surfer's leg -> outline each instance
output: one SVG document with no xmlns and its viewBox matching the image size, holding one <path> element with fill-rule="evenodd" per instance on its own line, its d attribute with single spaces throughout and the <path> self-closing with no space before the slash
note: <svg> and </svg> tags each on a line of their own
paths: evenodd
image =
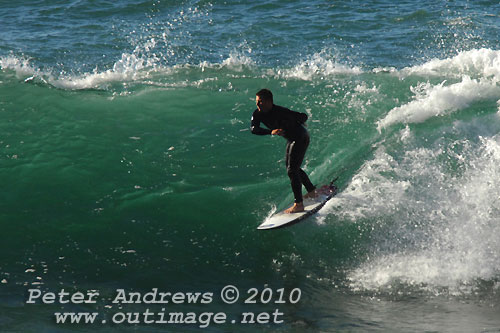
<svg viewBox="0 0 500 333">
<path fill-rule="evenodd" d="M 308 176 L 301 168 L 304 157 L 309 144 L 309 136 L 305 135 L 302 140 L 292 141 L 287 144 L 287 156 L 286 160 L 287 164 L 287 172 L 291 182 L 292 190 L 293 191 L 296 203 L 300 203 L 303 199 L 302 192 L 302 184 L 306 187 L 308 197 L 314 197 L 315 193 L 315 186 L 311 182 Z"/>
<path fill-rule="evenodd" d="M 305 171 L 299 167 L 299 175 L 301 183 L 304 185 L 308 193 L 303 197 L 309 198 L 317 196 L 316 195 L 315 191 L 316 187 L 313 185 Z M 310 141 L 309 135 L 305 135 L 307 136 L 304 139 L 304 143 L 302 155 L 300 165 L 302 164 L 305 154 L 309 145 Z"/>
<path fill-rule="evenodd" d="M 309 193 L 313 192 L 316 188 L 312 183 L 309 178 L 307 174 L 301 169 L 299 170 L 299 174 L 301 182 L 305 187 L 308 193 Z"/>
<path fill-rule="evenodd" d="M 291 148 L 293 147 L 293 141 L 288 141 L 286 147 L 285 163 L 287 170 L 288 170 L 290 159 Z"/>
<path fill-rule="evenodd" d="M 286 149 L 286 163 L 287 171 L 290 181 L 295 201 L 293 206 L 284 211 L 287 213 L 294 213 L 304 211 L 303 201 L 301 188 L 302 186 L 300 175 L 300 165 L 302 162 L 301 160 L 297 167 L 297 155 L 298 147 L 296 141 L 288 141 Z"/>
<path fill-rule="evenodd" d="M 301 157 L 301 153 L 300 144 L 296 141 L 289 141 L 287 145 L 287 152 L 286 159 L 287 173 L 290 179 L 290 181 L 295 200 L 295 203 L 299 203 L 303 201 L 301 187 L 302 189 L 302 184 L 300 174 L 300 164 L 302 163 L 303 153 Z"/>
<path fill-rule="evenodd" d="M 316 192 L 316 188 L 312 183 L 306 173 L 301 169 L 300 169 L 299 173 L 301 181 L 301 182 L 305 187 L 307 191 L 307 193 L 302 197 L 306 199 L 311 198 L 316 198 L 317 196 Z"/>
</svg>

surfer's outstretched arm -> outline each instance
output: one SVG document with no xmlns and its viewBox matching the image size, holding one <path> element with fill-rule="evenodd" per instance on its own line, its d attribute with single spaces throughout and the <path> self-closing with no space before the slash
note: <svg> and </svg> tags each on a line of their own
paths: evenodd
<svg viewBox="0 0 500 333">
<path fill-rule="evenodd" d="M 251 133 L 257 135 L 271 135 L 271 132 L 273 132 L 269 129 L 263 128 L 260 126 L 261 122 L 258 115 L 257 115 L 255 111 L 251 119 L 251 125 L 250 130 L 251 128 Z"/>
</svg>

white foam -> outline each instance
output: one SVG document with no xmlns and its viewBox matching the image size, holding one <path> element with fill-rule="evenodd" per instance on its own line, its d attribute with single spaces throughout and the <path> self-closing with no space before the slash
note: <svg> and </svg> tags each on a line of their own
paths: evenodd
<svg viewBox="0 0 500 333">
<path fill-rule="evenodd" d="M 466 108 L 474 102 L 500 98 L 500 88 L 498 84 L 500 80 L 500 50 L 482 49 L 461 52 L 452 58 L 444 59 L 434 59 L 424 64 L 406 68 L 396 74 L 403 78 L 412 75 L 417 75 L 429 77 L 444 77 L 444 81 L 436 85 L 432 85 L 428 82 L 422 82 L 411 88 L 415 96 L 413 101 L 392 109 L 385 117 L 377 122 L 378 131 L 398 123 L 416 123 L 423 122 L 430 118 L 449 114 Z M 448 82 L 453 79 L 452 83 Z"/>
<path fill-rule="evenodd" d="M 352 115 L 361 121 L 365 121 L 365 114 L 369 107 L 373 104 L 377 102 L 384 97 L 379 91 L 378 87 L 374 85 L 372 87 L 368 87 L 366 83 L 363 82 L 355 87 L 353 92 L 347 91 L 344 95 L 344 100 L 346 100 L 348 104 L 348 108 L 352 110 Z"/>
<path fill-rule="evenodd" d="M 76 90 L 83 89 L 100 88 L 108 84 L 116 82 L 125 82 L 134 81 L 147 78 L 150 73 L 147 69 L 150 68 L 154 68 L 154 63 L 149 59 L 145 59 L 134 54 L 122 54 L 122 58 L 113 65 L 113 68 L 102 72 L 87 73 L 76 76 L 64 76 L 57 78 L 51 78 L 48 82 L 58 88 Z"/>
<path fill-rule="evenodd" d="M 482 260 L 487 258 L 479 256 L 473 252 L 460 254 L 446 250 L 438 251 L 432 249 L 412 254 L 392 254 L 380 257 L 364 265 L 353 272 L 349 275 L 350 286 L 354 291 L 369 290 L 391 289 L 393 284 L 400 284 L 436 293 L 441 293 L 443 288 L 448 293 L 455 295 L 472 293 L 475 287 L 470 284 L 478 277 L 488 280 L 494 277 L 495 272 L 488 267 L 482 266 L 495 264 L 495 260 Z M 464 262 L 469 262 L 468 266 L 464 268 Z"/>
<path fill-rule="evenodd" d="M 334 60 L 327 52 L 323 51 L 324 52 L 316 53 L 308 59 L 300 63 L 291 69 L 282 70 L 278 71 L 278 75 L 282 76 L 288 79 L 292 78 L 301 80 L 310 81 L 316 78 L 323 78 L 325 77 L 343 74 L 351 74 L 358 75 L 362 73 L 362 70 L 356 66 L 351 67 L 340 63 Z"/>
<path fill-rule="evenodd" d="M 10 56 L 0 57 L 0 69 L 5 70 L 13 70 L 18 77 L 24 77 L 36 74 L 38 71 L 30 65 L 29 59 L 22 57 L 17 57 L 13 55 L 8 55 Z"/>
<path fill-rule="evenodd" d="M 222 66 L 228 68 L 232 70 L 241 71 L 246 67 L 254 67 L 255 63 L 250 57 L 240 53 L 237 53 L 233 52 L 222 63 Z"/>
<path fill-rule="evenodd" d="M 100 72 L 96 69 L 91 73 L 86 73 L 78 75 L 56 74 L 50 71 L 42 71 L 36 68 L 31 64 L 29 59 L 12 56 L 4 57 L 0 58 L 0 67 L 2 70 L 9 69 L 15 71 L 16 75 L 21 78 L 24 77 L 28 81 L 37 79 L 54 86 L 58 88 L 74 90 L 83 89 L 100 88 L 108 84 L 116 82 L 127 82 L 147 78 L 150 73 L 150 70 L 155 68 L 155 58 L 149 58 L 140 56 L 135 52 L 130 54 L 124 53 L 121 58 L 115 63 L 111 69 Z"/>
<path fill-rule="evenodd" d="M 466 108 L 473 102 L 484 100 L 497 99 L 500 95 L 500 88 L 497 84 L 497 79 L 472 79 L 465 75 L 460 82 L 454 84 L 446 85 L 446 80 L 437 85 L 432 85 L 427 82 L 411 88 L 415 95 L 415 99 L 407 104 L 394 108 L 382 119 L 377 122 L 377 127 L 379 131 L 384 128 L 397 123 L 416 123 L 423 122 L 432 117 L 447 115 Z"/>
<path fill-rule="evenodd" d="M 232 71 L 240 72 L 247 68 L 251 68 L 256 64 L 249 56 L 233 52 L 224 60 L 220 63 L 214 63 L 202 62 L 198 65 L 182 64 L 171 66 L 163 65 L 161 59 L 149 51 L 156 46 L 156 40 L 152 38 L 139 48 L 139 46 L 131 53 L 123 53 L 120 59 L 116 61 L 110 69 L 100 71 L 96 68 L 93 72 L 78 74 L 55 73 L 49 70 L 42 71 L 34 67 L 29 59 L 10 56 L 0 58 L 0 68 L 13 70 L 19 78 L 24 78 L 28 81 L 39 80 L 58 88 L 71 90 L 94 89 L 105 89 L 112 84 L 124 84 L 135 82 L 158 86 L 199 86 L 204 83 L 214 81 L 216 77 L 206 77 L 188 82 L 184 80 L 176 82 L 174 76 L 173 80 L 168 79 L 174 74 L 184 71 L 199 71 L 199 75 L 208 68 L 215 70 L 225 69 Z"/>
<path fill-rule="evenodd" d="M 357 224 L 371 224 L 371 248 L 366 258 L 359 266 L 348 273 L 351 289 L 356 290 L 399 292 L 416 289 L 439 293 L 461 294 L 474 292 L 481 280 L 496 280 L 500 275 L 500 190 L 497 183 L 500 176 L 500 134 L 489 137 L 481 137 L 477 142 L 468 140 L 450 142 L 444 147 L 442 141 L 429 148 L 415 147 L 407 150 L 397 159 L 380 147 L 374 158 L 365 164 L 346 189 L 331 201 L 324 214 L 333 212 L 337 217 L 349 220 Z M 414 136 L 406 129 L 401 132 L 405 142 L 412 142 Z M 454 171 L 450 171 L 449 166 L 443 162 L 443 150 L 449 160 L 454 160 Z"/>
<path fill-rule="evenodd" d="M 384 175 L 395 170 L 400 170 L 398 162 L 393 157 L 386 153 L 383 148 L 379 148 L 375 154 L 375 158 L 365 163 L 360 171 L 355 175 L 346 189 L 327 203 L 321 214 L 330 214 L 333 207 L 343 207 L 340 211 L 334 212 L 337 216 L 345 219 L 349 219 L 354 221 L 375 215 L 382 215 L 388 211 L 395 209 L 398 203 L 397 198 L 403 198 L 407 189 L 410 185 L 409 181 L 403 179 L 398 181 L 388 181 Z"/>
<path fill-rule="evenodd" d="M 219 63 L 213 63 L 206 61 L 201 61 L 198 65 L 189 63 L 170 66 L 165 65 L 166 59 L 158 57 L 154 51 L 159 43 L 164 43 L 164 41 L 158 41 L 153 37 L 136 47 L 132 52 L 122 54 L 120 59 L 115 62 L 111 68 L 103 70 L 97 68 L 93 71 L 77 74 L 58 73 L 50 69 L 42 71 L 33 66 L 30 60 L 13 56 L 0 58 L 0 68 L 14 70 L 19 77 L 33 76 L 29 79 L 37 79 L 61 89 L 75 90 L 88 89 L 104 89 L 113 84 L 125 84 L 129 82 L 136 82 L 161 86 L 184 86 L 189 85 L 198 86 L 203 83 L 213 81 L 213 77 L 197 79 L 191 82 L 184 80 L 177 82 L 170 82 L 169 77 L 185 70 L 192 71 L 200 70 L 200 75 L 207 70 L 217 71 L 222 69 L 230 71 L 241 72 L 247 70 L 256 71 L 256 64 L 251 56 L 252 50 L 247 46 L 242 46 L 243 50 L 233 51 L 223 60 Z M 325 52 L 321 52 L 314 55 L 293 68 L 281 70 L 270 70 L 264 75 L 277 76 L 287 79 L 291 78 L 305 80 L 309 80 L 342 74 L 361 74 L 362 70 L 358 67 L 351 67 L 337 62 Z M 375 87 L 370 88 L 360 86 L 356 93 L 374 93 Z"/>
<path fill-rule="evenodd" d="M 500 78 L 500 50 L 494 50 L 482 48 L 482 49 L 459 52 L 456 56 L 448 59 L 434 59 L 424 64 L 403 69 L 399 74 L 402 76 L 414 75 L 433 76 L 443 76 L 459 78 L 465 75 L 475 78 L 484 78 L 493 77 Z"/>
</svg>

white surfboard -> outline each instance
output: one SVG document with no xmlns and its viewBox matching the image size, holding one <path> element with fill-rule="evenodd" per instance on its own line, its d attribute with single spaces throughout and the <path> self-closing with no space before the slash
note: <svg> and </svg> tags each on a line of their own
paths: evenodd
<svg viewBox="0 0 500 333">
<path fill-rule="evenodd" d="M 261 224 L 256 229 L 263 230 L 275 229 L 289 226 L 301 221 L 319 211 L 326 203 L 329 200 L 337 193 L 337 187 L 333 184 L 322 186 L 317 192 L 318 196 L 313 199 L 304 199 L 304 211 L 297 213 L 285 213 L 284 210 L 270 216 Z"/>
</svg>

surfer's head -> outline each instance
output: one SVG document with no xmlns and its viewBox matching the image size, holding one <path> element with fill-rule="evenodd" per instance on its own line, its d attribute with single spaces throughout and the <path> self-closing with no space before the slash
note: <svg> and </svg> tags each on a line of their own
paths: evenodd
<svg viewBox="0 0 500 333">
<path fill-rule="evenodd" d="M 271 110 L 273 106 L 273 96 L 271 91 L 267 89 L 260 89 L 256 94 L 256 103 L 257 107 L 260 112 L 267 112 Z"/>
</svg>

